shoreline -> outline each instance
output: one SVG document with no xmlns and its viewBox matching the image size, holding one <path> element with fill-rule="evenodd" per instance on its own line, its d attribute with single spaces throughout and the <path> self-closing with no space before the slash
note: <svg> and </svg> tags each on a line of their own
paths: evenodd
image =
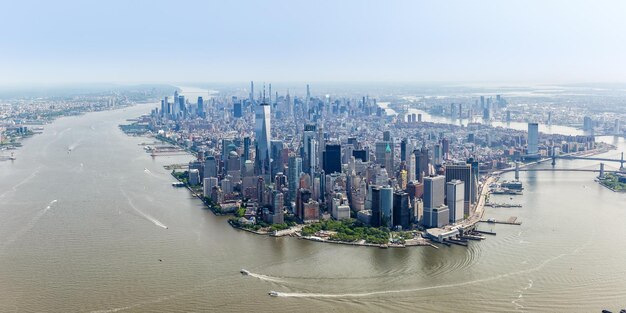
<svg viewBox="0 0 626 313">
<path fill-rule="evenodd" d="M 58 115 L 51 119 L 34 123 L 34 122 L 23 124 L 30 127 L 36 126 L 40 129 L 34 131 L 30 129 L 28 134 L 18 137 L 13 143 L 8 143 L 0 144 L 0 147 L 4 148 L 6 147 L 8 149 L 1 149 L 0 151 L 10 151 L 15 152 L 19 151 L 23 144 L 21 143 L 24 141 L 42 133 L 45 131 L 45 126 L 49 125 L 62 118 L 71 117 L 79 117 L 85 115 L 85 114 L 118 110 L 136 106 L 136 105 L 149 104 L 155 103 L 152 101 L 147 101 L 143 102 L 137 102 L 126 105 L 122 105 L 110 108 L 99 110 L 88 110 L 77 112 L 70 114 L 64 114 Z M 5 161 L 14 161 L 17 159 L 12 159 L 8 157 L 4 158 L 0 155 L 0 162 Z"/>
</svg>

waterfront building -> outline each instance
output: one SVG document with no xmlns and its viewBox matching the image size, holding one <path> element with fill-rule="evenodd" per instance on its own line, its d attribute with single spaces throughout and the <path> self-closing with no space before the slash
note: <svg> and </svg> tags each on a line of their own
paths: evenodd
<svg viewBox="0 0 626 313">
<path fill-rule="evenodd" d="M 381 226 L 390 228 L 393 227 L 393 188 L 389 186 L 380 188 L 380 204 L 381 222 Z"/>
<path fill-rule="evenodd" d="M 446 183 L 446 198 L 447 204 L 449 211 L 449 223 L 456 223 L 464 218 L 464 206 L 465 208 L 464 199 L 464 193 L 465 191 L 464 182 L 460 180 L 451 180 Z"/>
<path fill-rule="evenodd" d="M 188 184 L 191 186 L 196 186 L 200 184 L 200 175 L 198 169 L 190 169 L 188 172 Z"/>
<path fill-rule="evenodd" d="M 445 181 L 449 182 L 453 180 L 461 180 L 464 184 L 464 214 L 469 215 L 474 212 L 470 212 L 473 202 L 473 198 L 475 200 L 477 191 L 475 187 L 477 183 L 476 178 L 472 170 L 472 165 L 464 163 L 465 164 L 452 164 L 446 165 L 445 170 Z"/>
<path fill-rule="evenodd" d="M 427 227 L 440 227 L 446 224 L 449 219 L 447 208 L 444 203 L 445 187 L 445 177 L 440 175 L 438 176 L 434 176 L 424 177 L 424 195 L 423 200 L 424 204 L 424 208 L 422 224 Z M 445 224 L 443 221 L 445 216 Z"/>
<path fill-rule="evenodd" d="M 205 177 L 203 181 L 203 196 L 206 197 L 210 197 L 213 188 L 218 186 L 218 181 L 217 177 Z"/>
<path fill-rule="evenodd" d="M 380 187 L 378 186 L 370 186 L 372 191 L 368 194 L 371 194 L 371 201 L 370 199 L 371 207 L 371 214 L 370 225 L 373 227 L 379 227 L 381 226 L 381 222 L 380 193 Z"/>
<path fill-rule="evenodd" d="M 410 226 L 411 220 L 411 212 L 409 204 L 409 195 L 405 192 L 400 190 L 393 193 L 393 226 L 399 226 L 407 230 Z"/>
<path fill-rule="evenodd" d="M 319 211 L 319 204 L 316 200 L 309 199 L 309 201 L 303 204 L 303 221 L 315 221 L 319 220 L 320 216 Z"/>
</svg>

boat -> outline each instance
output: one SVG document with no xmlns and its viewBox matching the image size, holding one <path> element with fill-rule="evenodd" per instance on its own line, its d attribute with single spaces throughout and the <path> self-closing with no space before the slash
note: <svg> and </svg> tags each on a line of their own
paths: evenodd
<svg viewBox="0 0 626 313">
<path fill-rule="evenodd" d="M 273 297 L 277 297 L 279 295 L 278 292 L 274 291 L 270 291 L 268 294 Z"/>
<path fill-rule="evenodd" d="M 16 157 L 15 157 L 13 152 L 12 152 L 9 158 L 11 160 L 16 160 Z"/>
<path fill-rule="evenodd" d="M 506 188 L 512 190 L 522 190 L 524 189 L 521 181 L 516 180 L 514 181 L 503 181 L 500 185 L 502 186 L 500 187 Z"/>
<path fill-rule="evenodd" d="M 245 269 L 241 269 L 240 272 L 242 275 L 249 275 L 250 273 L 249 271 Z"/>
</svg>

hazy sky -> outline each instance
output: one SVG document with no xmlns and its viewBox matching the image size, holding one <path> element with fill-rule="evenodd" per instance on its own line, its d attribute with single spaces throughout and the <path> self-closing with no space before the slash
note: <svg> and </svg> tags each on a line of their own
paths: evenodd
<svg viewBox="0 0 626 313">
<path fill-rule="evenodd" d="M 319 1 L 281 1 L 137 1 L 131 0 L 37 1 L 17 0 L 0 3 L 0 84 L 55 82 L 176 82 L 263 81 L 401 81 L 532 82 L 626 82 L 626 1 L 547 1 L 514 1 L 506 0 L 484 1 Z"/>
</svg>

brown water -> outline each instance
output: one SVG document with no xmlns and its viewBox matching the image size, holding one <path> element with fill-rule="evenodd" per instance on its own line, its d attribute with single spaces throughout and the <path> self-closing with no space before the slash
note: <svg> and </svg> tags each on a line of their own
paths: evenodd
<svg viewBox="0 0 626 313">
<path fill-rule="evenodd" d="M 127 109 L 63 118 L 46 127 L 44 133 L 28 139 L 16 154 L 17 161 L 0 163 L 0 312 L 139 312 L 154 311 L 177 312 L 202 311 L 229 312 L 397 311 L 478 312 L 524 311 L 531 312 L 598 312 L 603 308 L 626 308 L 626 229 L 626 194 L 613 193 L 593 182 L 594 173 L 566 172 L 544 172 L 522 173 L 526 195 L 512 199 L 494 196 L 496 202 L 521 202 L 524 207 L 488 209 L 486 217 L 504 218 L 516 215 L 524 223 L 520 226 L 481 226 L 498 232 L 484 241 L 471 243 L 469 247 L 382 249 L 323 244 L 295 239 L 258 236 L 232 229 L 223 217 L 215 217 L 184 189 L 171 188 L 172 179 L 163 165 L 189 161 L 188 156 L 150 158 L 138 144 L 149 140 L 125 136 L 117 128 L 118 123 L 149 111 L 151 104 Z M 558 166 L 573 168 L 595 167 L 592 161 L 559 161 Z M 252 276 L 241 276 L 240 268 L 251 270 Z M 269 290 L 281 292 L 279 297 L 268 297 Z M 626 150 L 626 142 L 619 140 L 620 150 Z"/>
</svg>

